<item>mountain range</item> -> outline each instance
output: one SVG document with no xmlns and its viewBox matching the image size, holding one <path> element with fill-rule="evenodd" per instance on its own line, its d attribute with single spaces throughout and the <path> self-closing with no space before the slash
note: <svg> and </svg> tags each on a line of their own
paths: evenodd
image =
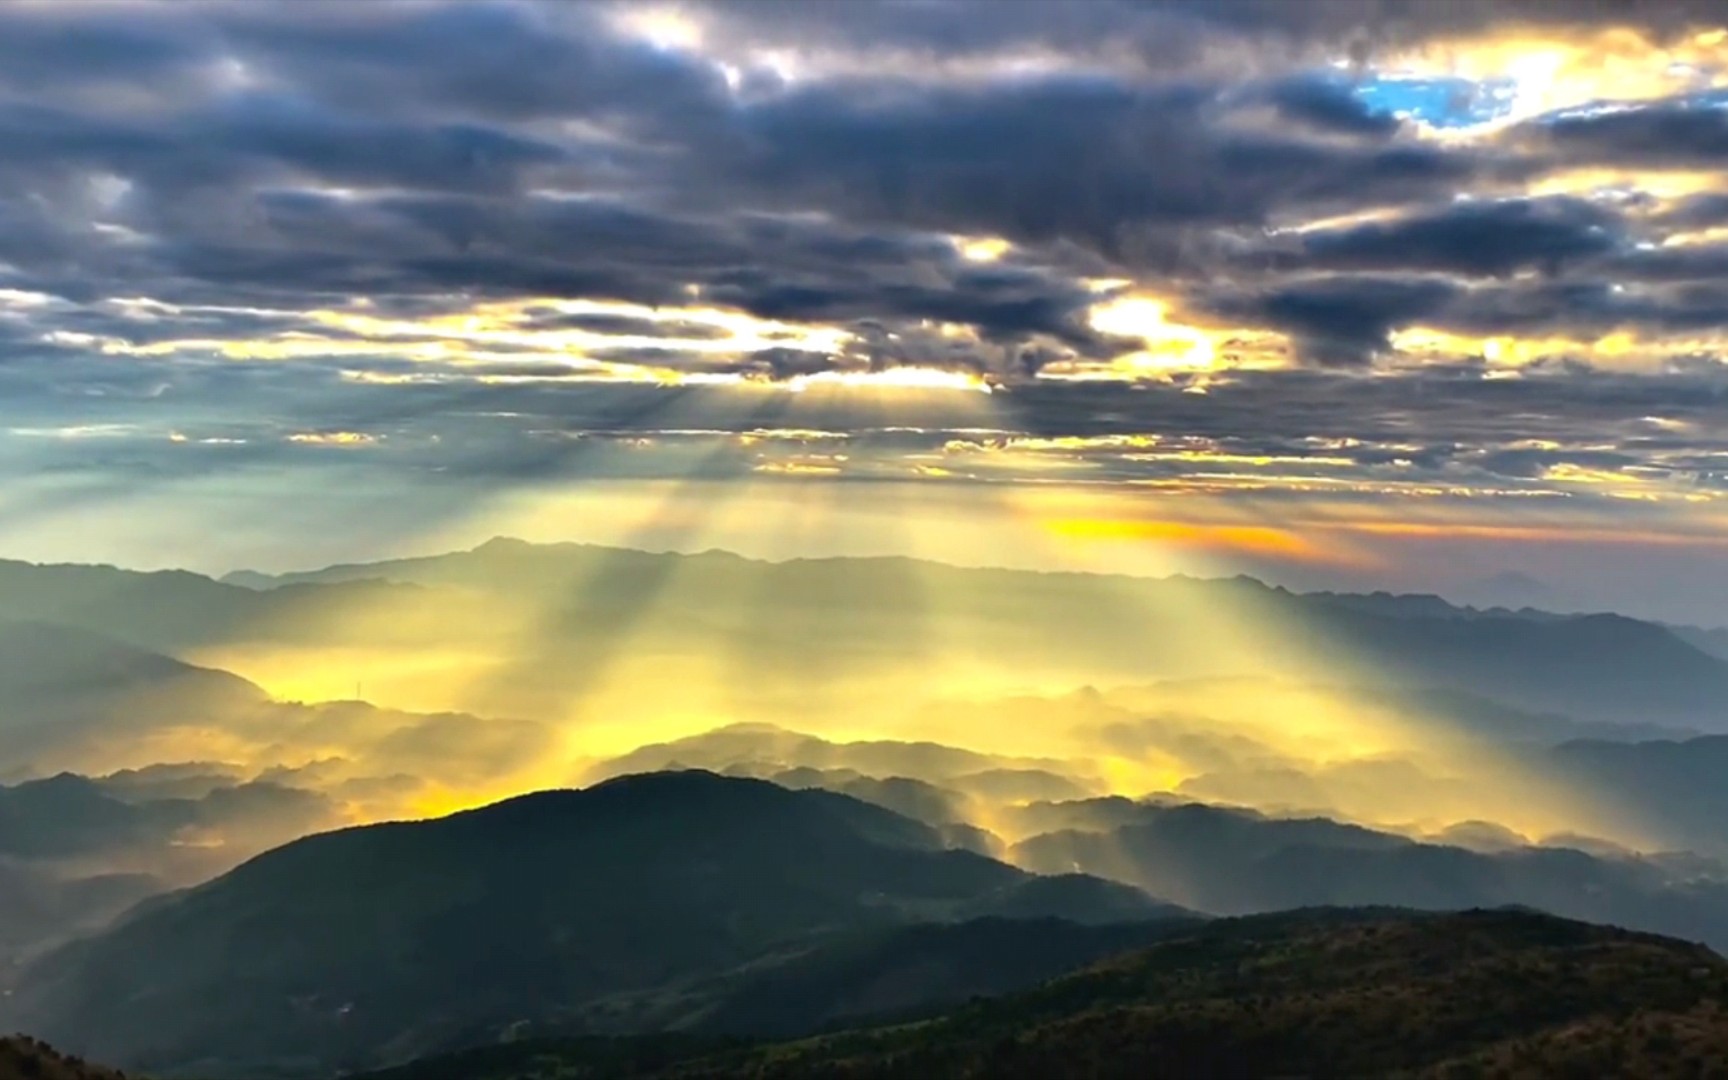
<svg viewBox="0 0 1728 1080">
<path fill-rule="evenodd" d="M 1179 629 L 1189 612 L 1241 611 L 1283 624 L 1323 664 L 1392 686 L 1454 689 L 1583 720 L 1723 727 L 1718 703 L 1728 692 L 1728 661 L 1697 646 L 1698 634 L 1609 614 L 1568 616 L 1461 608 L 1429 596 L 1295 594 L 1248 579 L 1141 578 L 962 568 L 896 557 L 763 562 L 721 552 L 687 555 L 570 544 L 536 545 L 501 538 L 465 552 L 284 575 L 234 574 L 223 582 L 181 572 L 140 573 L 110 568 L 0 563 L 0 602 L 11 618 L 79 627 L 165 654 L 240 642 L 315 645 L 519 645 L 525 621 L 535 646 L 462 707 L 530 718 L 581 693 L 595 666 L 626 646 L 729 658 L 764 672 L 812 670 L 830 682 L 928 661 L 931 642 L 959 640 L 996 667 L 1058 679 L 1082 672 L 1107 681 L 1265 673 L 1269 657 Z"/>
<path fill-rule="evenodd" d="M 1204 805 L 1103 799 L 1054 804 L 1074 827 L 1031 837 L 1006 852 L 1015 866 L 958 847 L 925 824 L 845 795 L 699 771 L 621 776 L 581 790 L 542 792 L 432 821 L 366 826 L 318 835 L 270 851 L 205 885 L 143 905 L 106 931 L 55 950 L 24 969 L 0 1019 L 94 1057 L 168 1075 L 272 1076 L 364 1068 L 508 1037 L 625 1034 L 649 1030 L 750 1037 L 801 1035 L 870 1016 L 913 1015 L 979 994 L 1012 991 L 1118 951 L 1194 927 L 1203 916 L 1325 905 L 1451 909 L 1518 904 L 1728 944 L 1728 883 L 1691 879 L 1692 865 L 1555 848 L 1479 852 L 1323 820 L 1280 819 Z"/>
<path fill-rule="evenodd" d="M 393 1067 L 515 1077 L 557 1068 L 583 1075 L 1056 1075 L 1130 1031 L 1139 1066 L 1194 1075 L 1255 1075 L 1240 1058 L 1202 1054 L 1194 1016 L 1299 1073 L 1335 1059 L 1364 1074 L 1481 1075 L 1522 1060 L 1666 1068 L 1719 1037 L 1709 1000 L 1676 992 L 1678 964 L 1715 971 L 1710 953 L 1532 915 L 1540 911 L 1728 948 L 1728 807 L 1721 790 L 1728 669 L 1711 632 L 1604 615 L 1472 609 L 1427 596 L 1295 594 L 1250 580 L 1143 579 L 963 569 L 904 559 L 755 560 L 498 540 L 467 552 L 274 577 L 0 564 L 0 1023 L 96 1059 L 159 1075 L 245 1080 Z M 270 693 L 284 670 L 315 678 L 360 656 L 418 663 L 378 703 Z M 1480 979 L 1508 979 L 1515 1014 L 1558 972 L 1584 979 L 1589 993 L 1498 1027 L 1479 1016 Z M 1363 1037 L 1387 1021 L 1364 979 L 1420 1012 L 1431 1042 Z M 1483 943 L 1484 970 L 1463 980 L 1431 979 L 1435 936 Z M 1260 653 L 1230 628 L 1245 617 L 1300 643 L 1300 663 Z M 1648 979 L 1663 1019 L 1629 1014 L 1611 983 Z M 680 698 L 717 669 L 730 682 L 723 698 Z M 592 724 L 617 751 L 570 754 Z M 1233 994 L 1267 999 L 1248 1015 L 1219 1004 Z M 404 684 L 433 703 L 410 709 L 389 696 Z M 1458 922 L 1415 913 L 1497 908 Z M 1328 951 L 1352 958 L 1329 983 Z"/>
</svg>

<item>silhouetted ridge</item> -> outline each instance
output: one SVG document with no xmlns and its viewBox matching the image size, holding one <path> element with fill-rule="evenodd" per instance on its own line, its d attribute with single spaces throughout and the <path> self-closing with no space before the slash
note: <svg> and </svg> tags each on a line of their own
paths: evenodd
<svg viewBox="0 0 1728 1080">
<path fill-rule="evenodd" d="M 846 796 L 696 772 L 623 777 L 588 789 L 541 792 L 440 819 L 359 827 L 305 838 L 253 859 L 213 882 L 142 910 L 105 934 L 60 949 L 29 969 L 10 1006 L 17 1023 L 100 1058 L 143 1070 L 217 1061 L 232 1075 L 312 1053 L 319 1068 L 356 1066 L 435 1045 L 452 1030 L 487 1031 L 743 964 L 771 950 L 863 928 L 1025 909 L 1086 919 L 1149 918 L 1171 911 L 1122 886 L 1071 881 L 1051 895 L 1017 896 L 1015 886 L 1033 879 L 1023 871 L 966 851 L 944 850 L 932 829 Z"/>
<path fill-rule="evenodd" d="M 75 1056 L 63 1053 L 44 1042 L 22 1034 L 0 1038 L 0 1080 L 124 1080 L 124 1074 L 112 1069 L 85 1061 Z"/>
</svg>

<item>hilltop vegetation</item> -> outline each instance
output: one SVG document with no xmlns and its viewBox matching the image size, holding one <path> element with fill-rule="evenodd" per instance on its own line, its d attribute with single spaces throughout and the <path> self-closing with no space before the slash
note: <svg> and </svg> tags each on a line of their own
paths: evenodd
<svg viewBox="0 0 1728 1080">
<path fill-rule="evenodd" d="M 566 1077 L 731 1080 L 778 1078 L 990 1078 L 996 1080 L 1170 1076 L 1190 1078 L 1325 1076 L 1470 1078 L 1532 1076 L 1712 1077 L 1728 1075 L 1728 962 L 1697 945 L 1511 910 L 1425 916 L 1389 911 L 1316 910 L 1215 922 L 1023 993 L 972 1004 L 924 1021 L 745 1048 L 639 1040 L 521 1044 L 421 1062 L 369 1080 L 555 1080 Z"/>
<path fill-rule="evenodd" d="M 0 1037 L 0 1080 L 125 1080 L 125 1074 L 103 1066 L 90 1064 L 75 1056 L 65 1055 L 47 1044 L 28 1036 Z"/>
</svg>

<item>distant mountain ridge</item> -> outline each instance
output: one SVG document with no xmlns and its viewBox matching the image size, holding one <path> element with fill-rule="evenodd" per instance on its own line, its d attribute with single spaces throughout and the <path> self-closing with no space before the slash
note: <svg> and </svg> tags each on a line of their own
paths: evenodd
<svg viewBox="0 0 1728 1080">
<path fill-rule="evenodd" d="M 78 744 L 94 745 L 165 723 L 192 724 L 210 720 L 243 717 L 270 703 L 265 690 L 231 672 L 195 665 L 89 628 L 13 618 L 0 621 L 0 777 L 28 765 L 40 765 L 39 754 L 55 758 L 59 749 Z"/>
<path fill-rule="evenodd" d="M 247 586 L 414 585 L 482 590 L 571 591 L 596 607 L 640 602 L 673 579 L 696 606 L 712 595 L 751 594 L 782 613 L 781 653 L 813 638 L 843 639 L 825 629 L 833 619 L 904 619 L 913 604 L 912 567 L 922 590 L 949 597 L 973 633 L 985 622 L 1062 626 L 1068 633 L 1050 640 L 1047 648 L 1072 648 L 1122 672 L 1223 674 L 1228 666 L 1146 620 L 1162 604 L 1251 602 L 1293 616 L 1315 652 L 1392 682 L 1476 691 L 1522 707 L 1559 710 L 1592 720 L 1724 725 L 1717 703 L 1728 698 L 1728 659 L 1700 646 L 1701 634 L 1611 614 L 1574 615 L 1461 607 L 1434 595 L 1295 593 L 1248 578 L 1152 578 L 957 567 L 896 557 L 805 559 L 769 563 L 724 552 L 661 554 L 583 544 L 535 544 L 499 537 L 466 551 L 274 576 L 247 575 Z M 1134 654 L 1124 646 L 1138 637 L 1158 645 Z"/>
<path fill-rule="evenodd" d="M 802 557 L 774 561 L 713 548 L 699 553 L 653 551 L 584 542 L 537 543 L 506 536 L 496 536 L 468 550 L 329 566 L 318 569 L 271 574 L 248 570 L 233 571 L 218 578 L 221 583 L 262 590 L 298 585 L 364 582 L 498 586 L 524 572 L 562 576 L 592 560 L 694 560 L 763 567 L 811 566 L 818 567 L 924 565 L 965 575 L 1020 575 L 1040 579 L 1078 578 L 1130 582 L 1175 582 L 1238 586 L 1386 615 L 1426 618 L 1528 617 L 1571 618 L 1573 614 L 1547 612 L 1532 607 L 1478 606 L 1456 603 L 1434 593 L 1295 591 L 1242 574 L 1201 578 L 1185 574 L 1151 577 L 1085 571 L 1044 571 L 947 564 L 898 555 Z"/>
<path fill-rule="evenodd" d="M 1049 815 L 1044 831 L 1014 846 L 1007 855 L 1015 864 L 1043 872 L 1078 871 L 1132 884 L 1180 904 L 1218 915 L 1236 915 L 1315 906 L 1391 906 L 1435 911 L 1518 904 L 1563 916 L 1675 935 L 1728 948 L 1728 885 L 1718 864 L 1710 876 L 1698 876 L 1688 858 L 1672 865 L 1660 857 L 1639 857 L 1558 846 L 1518 846 L 1489 851 L 1429 842 L 1323 818 L 1279 818 L 1239 809 L 1195 803 L 1103 799 L 1048 807 L 1030 806 L 1020 813 Z"/>
<path fill-rule="evenodd" d="M 802 713 L 869 699 L 866 688 L 933 670 L 927 642 L 964 642 L 965 662 L 1028 685 L 1279 676 L 1277 649 L 1238 648 L 1185 630 L 1184 612 L 1245 611 L 1244 619 L 1301 644 L 1304 670 L 1374 688 L 1467 694 L 1531 714 L 1556 714 L 1638 737 L 1662 732 L 1728 731 L 1728 658 L 1699 634 L 1613 615 L 1478 611 L 1431 596 L 1296 594 L 1249 579 L 1140 578 L 950 567 L 901 558 L 759 561 L 727 553 L 663 554 L 575 544 L 539 545 L 499 539 L 468 551 L 282 576 L 264 591 L 184 574 L 0 563 L 0 606 L 15 618 L 57 623 L 162 654 L 203 655 L 199 650 L 352 650 L 357 671 L 376 649 L 409 658 L 437 648 L 487 659 L 449 698 L 413 703 L 416 707 L 548 722 L 567 716 L 620 663 L 648 655 L 761 673 L 722 690 L 733 717 L 792 722 Z M 674 676 L 653 688 L 670 699 L 686 683 Z"/>
<path fill-rule="evenodd" d="M 1243 586 L 1277 595 L 1298 597 L 1347 609 L 1412 618 L 1519 618 L 1537 620 L 1562 620 L 1611 613 L 1603 611 L 1552 611 L 1530 604 L 1457 602 L 1437 593 L 1375 591 L 1293 590 L 1244 574 L 1198 577 L 1181 573 L 1158 577 L 1102 572 L 966 566 L 895 555 L 798 557 L 778 560 L 743 555 L 718 548 L 700 552 L 654 551 L 577 541 L 531 542 L 508 536 L 496 536 L 469 549 L 426 555 L 337 564 L 311 570 L 270 573 L 239 569 L 220 576 L 218 582 L 262 591 L 296 585 L 373 582 L 496 586 L 507 582 L 524 567 L 537 574 L 562 568 L 565 574 L 591 560 L 694 560 L 758 566 L 856 566 L 917 564 L 962 574 L 1019 575 L 1041 579 L 1077 578 L 1129 582 L 1176 582 Z M 1707 634 L 1719 632 L 1699 627 L 1673 627 Z M 1531 583 L 1524 575 L 1511 574 L 1507 580 Z"/>
</svg>

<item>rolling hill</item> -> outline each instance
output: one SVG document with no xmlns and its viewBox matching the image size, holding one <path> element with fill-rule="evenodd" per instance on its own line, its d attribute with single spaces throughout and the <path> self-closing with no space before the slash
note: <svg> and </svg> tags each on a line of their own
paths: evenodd
<svg viewBox="0 0 1728 1080">
<path fill-rule="evenodd" d="M 314 1070 L 400 1060 L 444 1041 L 452 1030 L 480 1032 L 730 968 L 836 931 L 1008 913 L 1124 919 L 1168 916 L 1174 911 L 1119 885 L 1077 877 L 1051 889 L 1023 871 L 969 852 L 946 849 L 931 828 L 845 796 L 699 772 L 629 776 L 582 790 L 546 792 L 431 821 L 370 826 L 313 836 L 267 853 L 206 885 L 150 905 L 101 935 L 57 950 L 27 970 L 2 1019 L 96 1058 L 132 1067 L 246 1075 L 285 1069 Z"/>
</svg>

